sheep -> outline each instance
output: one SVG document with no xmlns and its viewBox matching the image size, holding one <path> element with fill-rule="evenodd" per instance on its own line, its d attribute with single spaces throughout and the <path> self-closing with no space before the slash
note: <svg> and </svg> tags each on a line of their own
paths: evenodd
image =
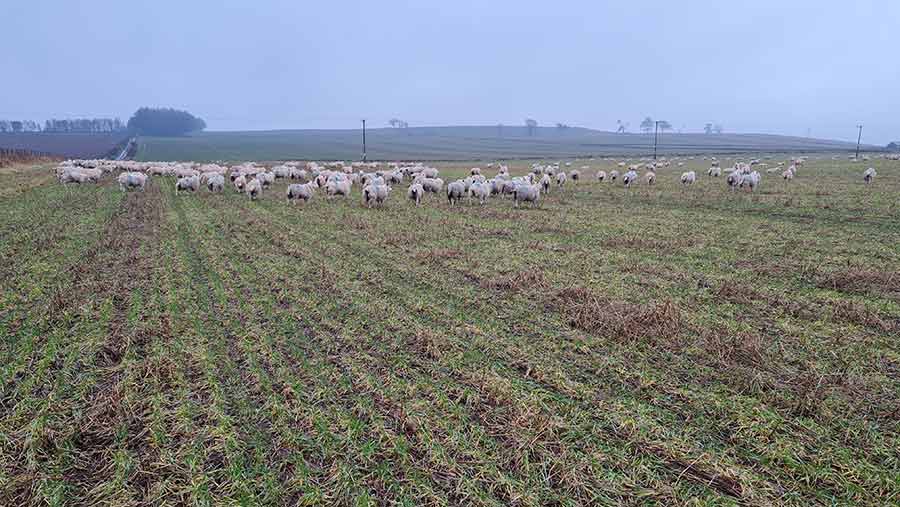
<svg viewBox="0 0 900 507">
<path fill-rule="evenodd" d="M 391 187 L 385 184 L 371 184 L 364 187 L 362 192 L 363 194 L 364 201 L 367 207 L 371 208 L 373 204 L 376 205 L 381 206 L 387 198 L 391 191 Z"/>
<path fill-rule="evenodd" d="M 325 192 L 328 197 L 331 198 L 335 196 L 349 196 L 351 191 L 352 183 L 347 179 L 342 180 L 334 180 L 328 181 L 325 185 Z"/>
<path fill-rule="evenodd" d="M 491 192 L 490 185 L 486 182 L 480 182 L 476 181 L 471 184 L 468 191 L 468 195 L 470 199 L 474 197 L 478 199 L 480 204 L 483 205 L 489 196 Z"/>
<path fill-rule="evenodd" d="M 637 172 L 633 169 L 631 169 L 622 176 L 622 181 L 625 187 L 625 188 L 629 188 L 631 184 L 635 182 L 638 178 Z"/>
<path fill-rule="evenodd" d="M 567 176 L 565 172 L 560 172 L 556 174 L 556 180 L 557 186 L 561 189 L 562 189 L 566 182 L 567 178 Z"/>
<path fill-rule="evenodd" d="M 453 182 L 452 182 L 447 185 L 447 197 L 450 204 L 452 206 L 460 200 L 466 192 L 464 181 L 458 180 Z"/>
<path fill-rule="evenodd" d="M 193 176 L 180 177 L 176 182 L 175 190 L 177 195 L 180 190 L 188 190 L 192 192 L 196 192 L 199 188 L 200 184 L 200 177 L 195 175 Z"/>
<path fill-rule="evenodd" d="M 647 185 L 652 185 L 655 183 L 656 177 L 655 173 L 651 171 L 645 174 L 645 181 Z"/>
<path fill-rule="evenodd" d="M 748 174 L 743 174 L 738 187 L 742 188 L 746 185 L 751 193 L 758 187 L 761 180 L 761 176 L 759 172 L 753 171 Z"/>
<path fill-rule="evenodd" d="M 599 182 L 602 182 L 607 179 L 607 174 L 605 171 L 601 170 L 597 172 L 596 177 Z"/>
<path fill-rule="evenodd" d="M 542 189 L 545 193 L 549 193 L 549 190 L 551 186 L 551 179 L 549 175 L 545 174 L 546 175 L 543 175 L 539 183 Z"/>
<path fill-rule="evenodd" d="M 693 171 L 689 171 L 682 174 L 680 180 L 683 185 L 691 185 L 695 182 L 696 178 L 696 173 Z"/>
<path fill-rule="evenodd" d="M 147 179 L 147 175 L 139 172 L 123 172 L 118 177 L 118 181 L 121 191 L 125 191 L 130 188 L 137 188 L 144 191 Z"/>
<path fill-rule="evenodd" d="M 247 182 L 247 178 L 243 175 L 239 175 L 233 180 L 233 184 L 236 190 L 240 193 L 244 192 Z"/>
<path fill-rule="evenodd" d="M 490 195 L 497 195 L 503 193 L 503 184 L 505 180 L 497 178 L 495 178 L 487 181 L 490 187 Z"/>
<path fill-rule="evenodd" d="M 298 180 L 304 182 L 309 182 L 309 176 L 306 170 L 297 168 L 291 168 L 289 172 L 289 178 L 292 180 Z"/>
<path fill-rule="evenodd" d="M 481 175 L 481 170 L 479 167 L 475 167 L 470 169 L 470 175 L 474 176 L 477 175 Z"/>
<path fill-rule="evenodd" d="M 736 190 L 740 185 L 744 175 L 739 171 L 736 170 L 729 173 L 726 178 L 726 183 L 732 191 Z"/>
<path fill-rule="evenodd" d="M 421 200 L 424 195 L 425 191 L 423 187 L 420 183 L 414 183 L 407 189 L 407 197 L 411 200 L 415 201 L 417 207 L 421 201 Z"/>
<path fill-rule="evenodd" d="M 275 179 L 280 179 L 289 178 L 291 173 L 291 168 L 286 166 L 277 166 L 271 169 L 272 174 Z"/>
<path fill-rule="evenodd" d="M 287 187 L 286 194 L 287 203 L 296 203 L 297 201 L 301 201 L 305 204 L 307 202 L 313 197 L 315 186 L 312 182 L 301 184 L 291 184 Z"/>
<path fill-rule="evenodd" d="M 789 181 L 793 179 L 794 175 L 793 167 L 789 168 L 782 173 L 782 176 L 785 181 Z"/>
<path fill-rule="evenodd" d="M 399 171 L 393 171 L 385 175 L 385 179 L 386 183 L 391 184 L 398 184 L 402 183 L 403 179 L 403 173 Z"/>
<path fill-rule="evenodd" d="M 252 178 L 246 183 L 245 190 L 250 199 L 254 200 L 262 194 L 263 186 L 262 182 L 257 178 Z"/>
<path fill-rule="evenodd" d="M 438 178 L 433 178 L 423 177 L 416 180 L 417 183 L 421 184 L 425 192 L 437 194 L 437 193 L 442 191 L 444 183 L 442 179 Z"/>
<path fill-rule="evenodd" d="M 864 173 L 863 175 L 863 179 L 866 184 L 868 184 L 872 182 L 877 175 L 876 171 L 873 167 L 869 167 Z"/>
<path fill-rule="evenodd" d="M 609 177 L 611 181 L 615 181 L 620 175 L 620 173 L 618 170 L 614 170 L 609 173 Z M 622 163 L 621 166 L 624 166 L 624 163 Z"/>
<path fill-rule="evenodd" d="M 577 185 L 577 183 L 580 177 L 580 172 L 574 169 L 569 172 L 569 179 L 571 179 L 573 183 Z"/>
<path fill-rule="evenodd" d="M 216 173 L 212 173 L 207 179 L 207 187 L 210 192 L 221 192 L 224 190 L 225 180 L 223 175 Z"/>
<path fill-rule="evenodd" d="M 267 172 L 263 171 L 256 175 L 256 179 L 259 180 L 263 188 L 267 188 L 274 183 L 276 178 L 275 174 L 271 172 Z"/>
<path fill-rule="evenodd" d="M 436 179 L 438 179 L 439 173 L 438 169 L 426 167 L 426 168 L 422 169 L 421 174 L 423 176 L 427 178 Z"/>
<path fill-rule="evenodd" d="M 714 163 L 716 164 L 712 166 L 708 169 L 707 173 L 709 177 L 720 177 L 721 175 L 721 169 L 718 165 L 718 163 Z"/>
<path fill-rule="evenodd" d="M 518 185 L 513 192 L 513 196 L 515 207 L 518 207 L 520 202 L 531 202 L 533 208 L 539 203 L 540 195 L 540 187 L 537 185 Z"/>
</svg>

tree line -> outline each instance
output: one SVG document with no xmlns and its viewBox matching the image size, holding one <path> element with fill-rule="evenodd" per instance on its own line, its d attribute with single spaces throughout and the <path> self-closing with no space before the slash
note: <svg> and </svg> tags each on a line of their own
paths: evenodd
<svg viewBox="0 0 900 507">
<path fill-rule="evenodd" d="M 121 131 L 125 129 L 123 122 L 117 118 L 78 118 L 76 119 L 50 119 L 45 121 L 42 126 L 40 122 L 29 120 L 0 120 L 0 133 L 42 132 L 47 133 L 107 133 Z"/>
</svg>

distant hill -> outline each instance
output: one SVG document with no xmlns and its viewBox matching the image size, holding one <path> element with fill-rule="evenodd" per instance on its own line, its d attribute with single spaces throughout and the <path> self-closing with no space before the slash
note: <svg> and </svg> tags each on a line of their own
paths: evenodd
<svg viewBox="0 0 900 507">
<path fill-rule="evenodd" d="M 0 148 L 29 150 L 37 153 L 72 158 L 101 158 L 112 153 L 116 147 L 127 140 L 130 135 L 125 131 L 105 133 L 47 133 L 39 132 L 17 133 L 0 133 Z"/>
<path fill-rule="evenodd" d="M 369 160 L 456 160 L 577 157 L 622 155 L 635 156 L 653 154 L 653 135 L 623 134 L 573 127 L 562 129 L 551 127 L 538 127 L 531 136 L 525 127 L 467 126 L 383 128 L 367 129 L 367 156 Z M 282 159 L 353 160 L 362 158 L 362 131 L 356 130 L 293 130 L 226 132 L 202 132 L 183 137 L 140 137 L 137 158 L 141 160 L 278 160 Z M 847 151 L 855 149 L 855 144 L 840 141 L 761 134 L 667 134 L 660 134 L 658 150 L 659 154 Z M 867 151 L 882 150 L 875 146 L 864 146 Z"/>
</svg>

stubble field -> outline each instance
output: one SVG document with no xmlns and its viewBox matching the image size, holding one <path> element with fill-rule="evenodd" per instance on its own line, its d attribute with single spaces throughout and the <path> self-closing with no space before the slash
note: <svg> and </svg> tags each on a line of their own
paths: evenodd
<svg viewBox="0 0 900 507">
<path fill-rule="evenodd" d="M 900 169 L 897 162 L 851 163 L 810 159 L 791 184 L 767 173 L 757 194 L 728 192 L 723 179 L 708 179 L 700 159 L 688 163 L 699 175 L 697 185 L 683 189 L 676 181 L 683 168 L 662 170 L 654 187 L 598 183 L 587 173 L 579 184 L 551 192 L 537 209 L 515 209 L 506 198 L 454 208 L 434 195 L 418 208 L 406 200 L 404 183 L 381 210 L 363 208 L 357 187 L 351 199 L 329 201 L 319 194 L 305 207 L 285 205 L 281 181 L 256 203 L 228 188 L 224 194 L 175 195 L 173 178 L 153 178 L 145 192 L 123 194 L 109 177 L 98 186 L 61 186 L 46 167 L 3 169 L 0 185 L 0 505 L 307 505 L 596 505 L 601 504 L 894 505 L 900 502 Z M 860 173 L 869 164 L 880 172 L 873 185 L 863 185 Z M 446 181 L 470 166 L 438 164 Z M 526 162 L 512 162 L 512 173 L 525 173 Z M 612 166 L 596 161 L 591 172 Z"/>
</svg>

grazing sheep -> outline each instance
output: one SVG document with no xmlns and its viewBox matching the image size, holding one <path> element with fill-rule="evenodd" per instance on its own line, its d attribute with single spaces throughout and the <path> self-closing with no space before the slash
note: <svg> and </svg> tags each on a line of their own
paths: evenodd
<svg viewBox="0 0 900 507">
<path fill-rule="evenodd" d="M 252 178 L 247 183 L 245 188 L 247 194 L 251 200 L 256 200 L 257 197 L 261 196 L 263 188 L 262 182 L 256 178 Z"/>
<path fill-rule="evenodd" d="M 137 188 L 144 191 L 147 179 L 147 175 L 139 172 L 123 172 L 117 177 L 121 192 L 131 188 Z"/>
<path fill-rule="evenodd" d="M 577 170 L 571 170 L 569 173 L 569 179 L 571 179 L 573 183 L 577 185 L 577 183 L 580 177 L 580 172 Z"/>
<path fill-rule="evenodd" d="M 392 171 L 394 172 L 387 173 L 384 178 L 387 184 L 401 184 L 403 181 L 403 173 L 400 171 Z"/>
<path fill-rule="evenodd" d="M 307 202 L 313 197 L 315 186 L 312 182 L 301 184 L 290 184 L 287 189 L 286 193 L 287 203 L 301 201 L 305 204 Z"/>
<path fill-rule="evenodd" d="M 422 168 L 421 175 L 425 177 L 427 177 L 426 178 L 437 179 L 439 175 L 439 173 L 438 169 L 434 168 L 427 167 L 423 169 Z"/>
<path fill-rule="evenodd" d="M 607 172 L 601 170 L 597 172 L 596 177 L 599 182 L 602 182 L 607 179 Z"/>
<path fill-rule="evenodd" d="M 447 197 L 450 204 L 452 206 L 456 203 L 458 203 L 466 193 L 465 183 L 460 180 L 452 182 L 447 185 Z"/>
<path fill-rule="evenodd" d="M 207 178 L 206 186 L 210 192 L 224 192 L 225 180 L 223 175 L 218 173 L 203 173 L 211 175 Z"/>
<path fill-rule="evenodd" d="M 622 181 L 625 187 L 625 188 L 629 188 L 631 184 L 635 182 L 638 178 L 638 174 L 633 168 L 625 173 L 622 177 Z"/>
<path fill-rule="evenodd" d="M 609 180 L 614 181 L 620 176 L 620 172 L 618 170 L 614 170 L 609 173 Z M 620 163 L 622 164 L 620 165 L 624 167 L 624 163 Z"/>
<path fill-rule="evenodd" d="M 726 183 L 732 191 L 736 190 L 741 184 L 744 175 L 743 175 L 741 171 L 735 170 L 727 175 L 726 179 Z"/>
<path fill-rule="evenodd" d="M 793 165 L 791 167 L 784 171 L 782 174 L 783 179 L 787 181 L 791 181 L 794 177 Z"/>
<path fill-rule="evenodd" d="M 561 189 L 562 189 L 566 182 L 567 178 L 567 176 L 565 172 L 560 172 L 556 174 L 556 180 L 557 186 Z"/>
<path fill-rule="evenodd" d="M 256 179 L 259 180 L 263 188 L 267 188 L 274 183 L 276 178 L 274 173 L 262 171 L 256 175 Z"/>
<path fill-rule="evenodd" d="M 291 168 L 287 166 L 277 166 L 273 168 L 271 172 L 275 180 L 276 179 L 280 179 L 289 178 L 291 173 Z"/>
<path fill-rule="evenodd" d="M 479 167 L 475 167 L 470 169 L 470 175 L 474 176 L 477 175 L 481 175 L 481 170 Z"/>
<path fill-rule="evenodd" d="M 349 196 L 350 194 L 352 185 L 349 179 L 345 179 L 343 180 L 330 180 L 325 185 L 325 192 L 328 197 L 331 198 L 335 196 Z"/>
<path fill-rule="evenodd" d="M 430 193 L 436 194 L 442 191 L 444 184 L 443 180 L 439 178 L 434 178 L 422 177 L 424 178 L 417 179 L 416 182 L 421 184 L 425 192 Z"/>
<path fill-rule="evenodd" d="M 292 180 L 298 180 L 304 182 L 309 182 L 309 176 L 306 170 L 297 168 L 291 168 L 289 174 L 289 178 Z"/>
<path fill-rule="evenodd" d="M 238 175 L 233 181 L 234 186 L 237 191 L 243 193 L 246 187 L 247 181 L 245 175 Z"/>
<path fill-rule="evenodd" d="M 541 179 L 539 183 L 541 188 L 542 188 L 543 192 L 548 193 L 551 186 L 551 180 L 552 182 L 550 175 L 544 174 Z"/>
<path fill-rule="evenodd" d="M 652 185 L 655 183 L 656 177 L 655 173 L 651 171 L 645 174 L 645 181 L 647 185 Z"/>
<path fill-rule="evenodd" d="M 721 169 L 716 162 L 715 165 L 711 166 L 708 170 L 707 173 L 709 177 L 720 177 L 721 175 Z"/>
<path fill-rule="evenodd" d="M 872 167 L 870 167 L 864 172 L 863 176 L 864 182 L 867 184 L 871 183 L 877 175 L 877 174 L 876 170 Z"/>
<path fill-rule="evenodd" d="M 752 192 L 759 186 L 761 179 L 760 173 L 756 171 L 753 171 L 748 174 L 743 174 L 739 185 L 740 189 L 747 185 L 749 191 Z"/>
<path fill-rule="evenodd" d="M 680 180 L 683 185 L 691 185 L 695 182 L 696 178 L 696 173 L 693 171 L 689 171 L 682 174 Z"/>
<path fill-rule="evenodd" d="M 376 205 L 381 206 L 390 194 L 391 187 L 385 184 L 371 184 L 364 187 L 362 192 L 363 194 L 364 202 L 367 207 L 371 208 L 373 204 Z"/>
<path fill-rule="evenodd" d="M 418 183 L 413 183 L 408 189 L 407 193 L 407 197 L 411 200 L 415 201 L 417 207 L 419 205 L 424 195 L 425 191 L 422 184 Z"/>
<path fill-rule="evenodd" d="M 176 196 L 180 190 L 188 190 L 192 192 L 196 192 L 200 186 L 200 179 L 198 175 L 191 176 L 181 177 L 176 181 L 175 191 L 176 189 Z"/>
<path fill-rule="evenodd" d="M 537 185 L 519 185 L 514 189 L 513 196 L 515 207 L 518 207 L 520 202 L 531 202 L 533 207 L 538 205 L 540 197 L 540 187 Z"/>
<path fill-rule="evenodd" d="M 476 181 L 471 184 L 468 191 L 469 198 L 474 197 L 478 199 L 482 206 L 490 195 L 491 191 L 490 185 L 486 182 L 478 182 Z"/>
</svg>

